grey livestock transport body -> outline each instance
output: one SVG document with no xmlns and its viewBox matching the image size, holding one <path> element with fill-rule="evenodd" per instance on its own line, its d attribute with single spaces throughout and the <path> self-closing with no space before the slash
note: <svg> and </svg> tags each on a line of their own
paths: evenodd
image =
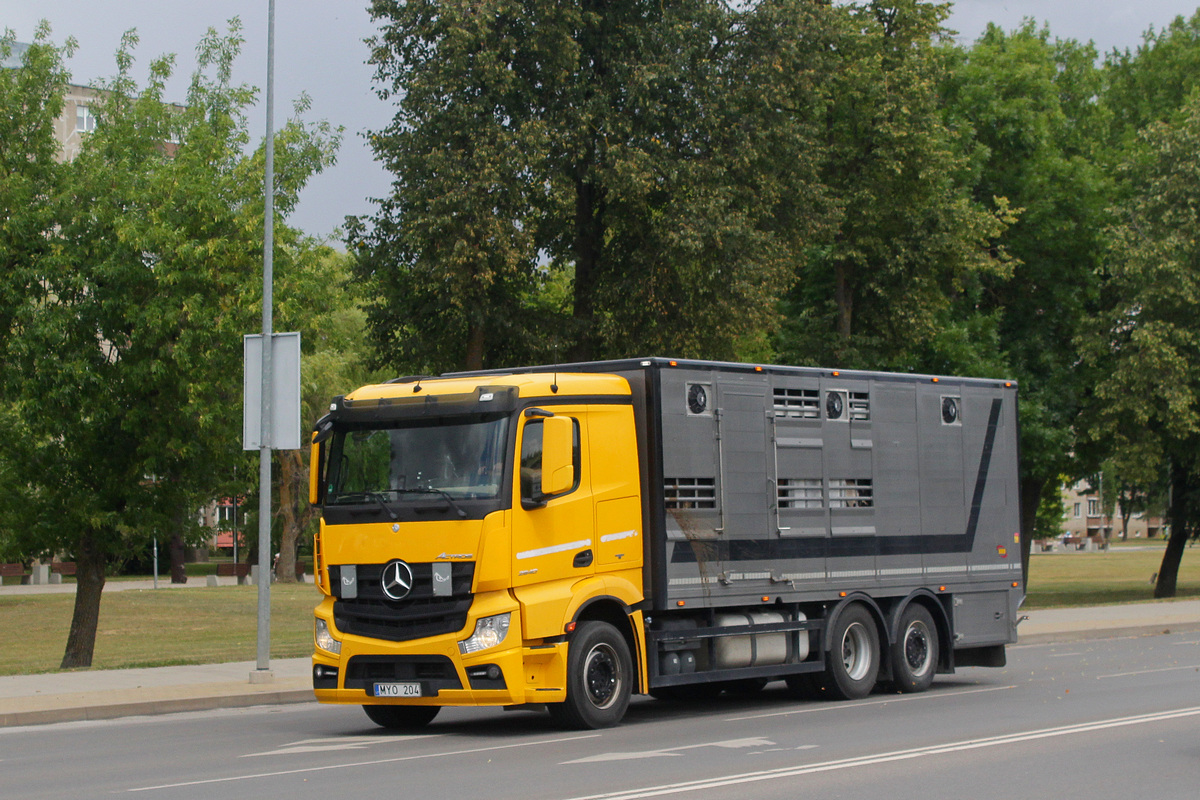
<svg viewBox="0 0 1200 800">
<path fill-rule="evenodd" d="M 526 368 L 506 372 L 598 372 L 622 375 L 632 387 L 641 468 L 645 553 L 644 651 L 651 695 L 696 697 L 726 688 L 753 689 L 780 678 L 797 692 L 821 689 L 838 698 L 863 697 L 881 680 L 905 692 L 927 689 L 936 672 L 952 672 L 956 666 L 1004 666 L 1006 644 L 1016 641 L 1017 610 L 1025 594 L 1020 555 L 1017 388 L 1013 381 L 650 358 Z"/>
</svg>

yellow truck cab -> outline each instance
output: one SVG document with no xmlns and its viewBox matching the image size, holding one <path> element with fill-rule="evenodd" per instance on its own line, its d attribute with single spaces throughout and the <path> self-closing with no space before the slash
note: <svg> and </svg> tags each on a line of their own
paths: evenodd
<svg viewBox="0 0 1200 800">
<path fill-rule="evenodd" d="M 363 704 L 374 721 L 400 727 L 432 717 L 439 706 L 549 704 L 567 711 L 568 635 L 579 632 L 596 639 L 585 666 L 587 699 L 566 713 L 591 727 L 622 716 L 635 676 L 630 654 L 642 649 L 629 619 L 642 599 L 642 514 L 632 402 L 627 381 L 615 375 L 539 374 L 488 378 L 418 380 L 366 387 L 336 401 L 315 436 L 317 455 L 313 493 L 324 510 L 315 548 L 320 588 L 327 596 L 316 611 L 315 693 L 321 701 Z M 406 705 L 377 705 L 397 699 Z"/>
</svg>

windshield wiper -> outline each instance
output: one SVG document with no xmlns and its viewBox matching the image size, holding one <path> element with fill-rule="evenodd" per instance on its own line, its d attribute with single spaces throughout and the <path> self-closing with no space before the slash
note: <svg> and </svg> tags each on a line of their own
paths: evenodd
<svg viewBox="0 0 1200 800">
<path fill-rule="evenodd" d="M 396 521 L 400 518 L 385 501 L 387 495 L 433 494 L 438 495 L 444 499 L 450 508 L 454 510 L 459 518 L 466 518 L 467 514 L 457 503 L 451 495 L 443 490 L 431 487 L 404 489 L 391 489 L 374 492 L 359 492 L 337 495 L 336 503 L 373 501 L 387 513 L 391 520 Z M 364 513 L 351 511 L 350 514 Z"/>
<path fill-rule="evenodd" d="M 374 501 L 387 514 L 392 521 L 398 521 L 399 517 L 387 504 L 383 492 L 358 492 L 338 495 L 334 504 L 347 503 L 352 503 L 362 501 Z M 365 512 L 353 510 L 349 512 L 353 515 L 364 513 Z"/>
<path fill-rule="evenodd" d="M 456 502 L 450 494 L 443 490 L 434 488 L 417 488 L 419 489 L 399 490 L 405 492 L 428 493 L 440 495 L 457 514 L 459 518 L 466 518 L 467 514 Z"/>
</svg>

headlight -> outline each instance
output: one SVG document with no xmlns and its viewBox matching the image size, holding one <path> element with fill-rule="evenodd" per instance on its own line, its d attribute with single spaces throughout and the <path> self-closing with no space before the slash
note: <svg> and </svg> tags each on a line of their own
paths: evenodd
<svg viewBox="0 0 1200 800">
<path fill-rule="evenodd" d="M 328 624 L 324 619 L 315 618 L 315 642 L 317 647 L 328 652 L 335 654 L 340 654 L 341 644 L 330 632 Z"/>
<path fill-rule="evenodd" d="M 505 613 L 499 615 L 478 619 L 473 634 L 466 640 L 459 642 L 460 652 L 464 655 L 497 646 L 504 641 L 509 628 L 511 613 Z"/>
</svg>

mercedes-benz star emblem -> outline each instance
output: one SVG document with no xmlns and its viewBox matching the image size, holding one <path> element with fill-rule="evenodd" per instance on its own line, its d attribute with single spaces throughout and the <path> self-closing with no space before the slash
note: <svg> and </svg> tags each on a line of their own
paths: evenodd
<svg viewBox="0 0 1200 800">
<path fill-rule="evenodd" d="M 410 593 L 413 583 L 413 574 L 409 565 L 399 560 L 392 560 L 383 569 L 381 580 L 381 588 L 384 594 L 389 598 L 396 601 L 404 599 Z"/>
</svg>

